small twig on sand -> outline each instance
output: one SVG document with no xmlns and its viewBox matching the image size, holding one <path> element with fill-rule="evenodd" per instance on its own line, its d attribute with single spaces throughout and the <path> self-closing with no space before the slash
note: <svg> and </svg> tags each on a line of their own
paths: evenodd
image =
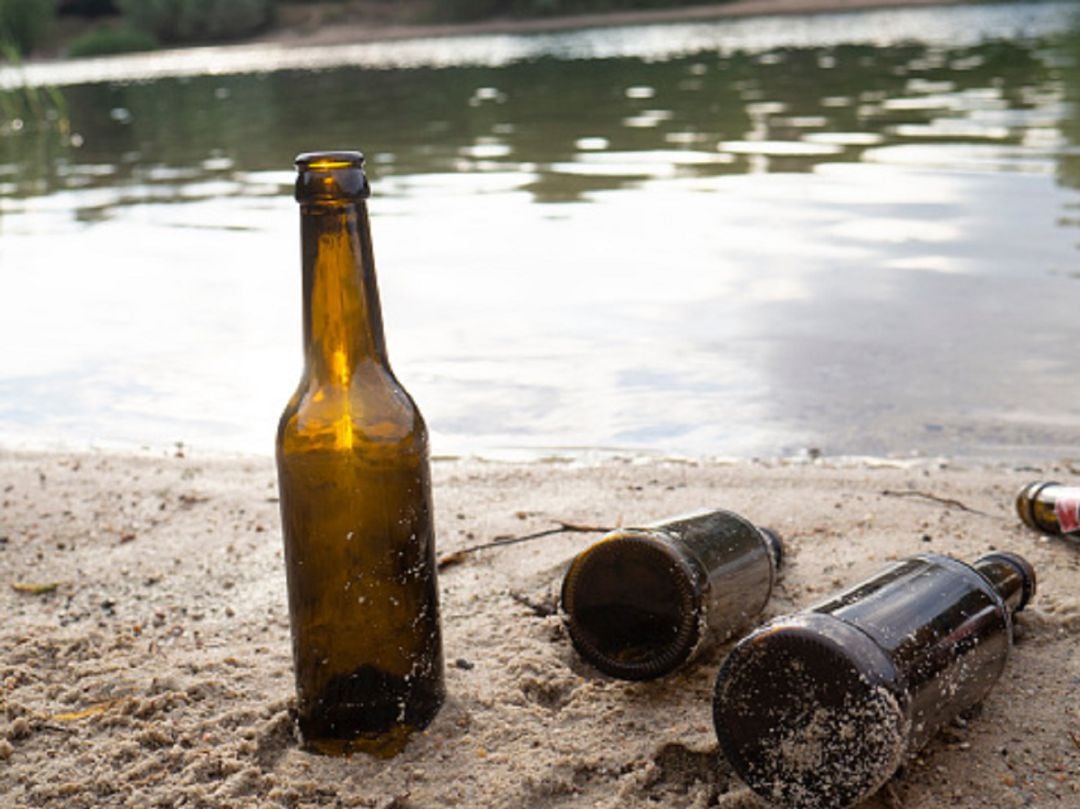
<svg viewBox="0 0 1080 809">
<path fill-rule="evenodd" d="M 945 498 L 929 493 L 916 490 L 887 490 L 882 490 L 882 495 L 886 496 L 903 497 L 916 497 L 923 498 L 946 505 L 955 507 L 967 512 L 989 517 L 995 516 L 983 511 L 970 507 L 958 500 L 950 498 Z"/>
<path fill-rule="evenodd" d="M 60 587 L 61 582 L 54 581 L 41 583 L 31 582 L 12 582 L 11 587 L 15 592 L 32 595 L 43 595 L 52 593 Z"/>
<path fill-rule="evenodd" d="M 528 608 L 538 617 L 545 618 L 555 614 L 558 610 L 556 599 L 550 594 L 542 601 L 534 601 L 525 595 L 511 590 L 509 594 L 514 601 Z"/>
<path fill-rule="evenodd" d="M 516 544 L 541 538 L 561 533 L 573 532 L 582 533 L 606 533 L 614 529 L 609 527 L 589 526 L 557 521 L 558 527 L 520 536 L 500 537 L 492 541 L 465 548 L 445 555 L 439 558 L 436 566 L 440 570 L 462 563 L 466 556 L 479 551 L 503 546 Z"/>
<path fill-rule="evenodd" d="M 47 718 L 53 721 L 70 722 L 96 716 L 101 714 L 124 701 L 126 698 L 117 698 L 100 703 L 84 709 L 71 712 L 65 712 L 54 714 Z M 59 729 L 67 730 L 63 728 L 55 728 Z"/>
</svg>

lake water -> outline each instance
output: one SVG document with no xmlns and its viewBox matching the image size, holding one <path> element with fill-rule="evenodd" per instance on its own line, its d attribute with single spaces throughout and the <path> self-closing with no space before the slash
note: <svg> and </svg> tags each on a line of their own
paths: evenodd
<svg viewBox="0 0 1080 809">
<path fill-rule="evenodd" d="M 369 155 L 372 225 L 391 360 L 428 419 L 435 453 L 501 456 L 621 452 L 749 457 L 794 455 L 812 448 L 831 455 L 929 455 L 1018 459 L 1080 458 L 1080 41 L 1075 3 L 1046 2 L 612 28 L 546 35 L 474 37 L 307 49 L 273 47 L 212 48 L 0 70 L 0 87 L 49 85 L 63 96 L 71 132 L 44 131 L 9 115 L 0 122 L 0 441 L 7 446 L 170 446 L 175 440 L 210 451 L 272 452 L 276 418 L 301 372 L 298 210 L 291 197 L 292 156 L 317 148 L 360 148 Z"/>
</svg>

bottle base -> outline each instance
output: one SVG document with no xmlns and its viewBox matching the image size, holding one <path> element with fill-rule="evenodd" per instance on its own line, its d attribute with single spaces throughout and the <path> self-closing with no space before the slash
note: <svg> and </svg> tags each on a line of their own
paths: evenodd
<svg viewBox="0 0 1080 809">
<path fill-rule="evenodd" d="M 301 700 L 298 723 L 303 748 L 309 751 L 334 756 L 346 756 L 359 752 L 382 758 L 389 758 L 402 751 L 412 734 L 427 727 L 439 711 L 444 701 L 445 692 L 440 678 L 426 680 L 408 679 L 388 674 L 370 666 L 363 666 L 348 675 L 335 677 L 326 683 L 316 699 L 309 703 Z"/>
<path fill-rule="evenodd" d="M 303 740 L 302 747 L 305 751 L 322 755 L 340 757 L 348 757 L 358 753 L 366 754 L 381 759 L 389 759 L 399 754 L 406 746 L 413 734 L 421 729 L 409 725 L 401 724 L 377 735 L 365 734 L 350 739 L 332 738 L 308 738 L 301 732 Z"/>
<path fill-rule="evenodd" d="M 898 768 L 906 751 L 908 728 L 905 709 L 899 702 L 891 663 L 866 635 L 828 616 L 810 613 L 767 625 L 740 643 L 725 660 L 715 685 L 714 720 L 720 746 L 737 773 L 751 788 L 770 803 L 792 809 L 839 809 L 855 804 L 877 790 Z"/>
</svg>

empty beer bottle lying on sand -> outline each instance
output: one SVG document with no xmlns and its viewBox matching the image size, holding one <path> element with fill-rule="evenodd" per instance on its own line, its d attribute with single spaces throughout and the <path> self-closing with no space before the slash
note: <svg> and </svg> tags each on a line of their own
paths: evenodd
<svg viewBox="0 0 1080 809">
<path fill-rule="evenodd" d="M 618 529 L 606 535 L 575 558 L 565 576 L 561 593 L 561 608 L 572 642 L 580 654 L 603 672 L 622 679 L 645 680 L 669 673 L 689 659 L 708 640 L 721 640 L 759 615 L 770 597 L 782 554 L 781 540 L 769 529 L 758 528 L 737 514 L 717 509 L 669 519 L 643 527 Z"/>
<path fill-rule="evenodd" d="M 1022 489 L 1017 496 L 1016 503 L 1017 512 L 1023 522 L 1031 528 L 1048 534 L 1068 537 L 1072 539 L 1080 540 L 1080 486 L 1068 486 L 1053 482 L 1033 482 Z"/>
<path fill-rule="evenodd" d="M 1013 614 L 1024 608 L 1036 590 L 1035 572 L 1025 560 L 1015 554 L 993 553 L 968 564 L 940 555 L 919 555 L 894 564 L 873 577 L 809 609 L 771 621 L 740 641 L 722 665 L 714 691 L 714 720 L 720 746 L 740 777 L 769 802 L 794 809 L 840 809 L 853 805 L 879 789 L 939 728 L 985 697 L 1002 672 L 1012 642 Z"/>
</svg>

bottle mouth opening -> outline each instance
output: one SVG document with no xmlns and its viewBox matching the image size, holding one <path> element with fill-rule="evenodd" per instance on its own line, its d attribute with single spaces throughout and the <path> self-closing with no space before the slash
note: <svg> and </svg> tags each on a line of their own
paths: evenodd
<svg viewBox="0 0 1080 809">
<path fill-rule="evenodd" d="M 295 189 L 295 197 L 299 203 L 329 203 L 361 200 L 370 197 L 370 188 L 363 169 L 364 155 L 357 151 L 325 151 L 302 153 L 294 161 L 298 172 Z"/>
<path fill-rule="evenodd" d="M 602 540 L 577 556 L 563 581 L 561 604 L 565 622 L 572 642 L 582 657 L 610 676 L 630 680 L 652 679 L 673 671 L 691 656 L 701 636 L 701 602 L 696 573 L 677 552 L 654 535 L 643 533 L 625 533 Z"/>
</svg>

